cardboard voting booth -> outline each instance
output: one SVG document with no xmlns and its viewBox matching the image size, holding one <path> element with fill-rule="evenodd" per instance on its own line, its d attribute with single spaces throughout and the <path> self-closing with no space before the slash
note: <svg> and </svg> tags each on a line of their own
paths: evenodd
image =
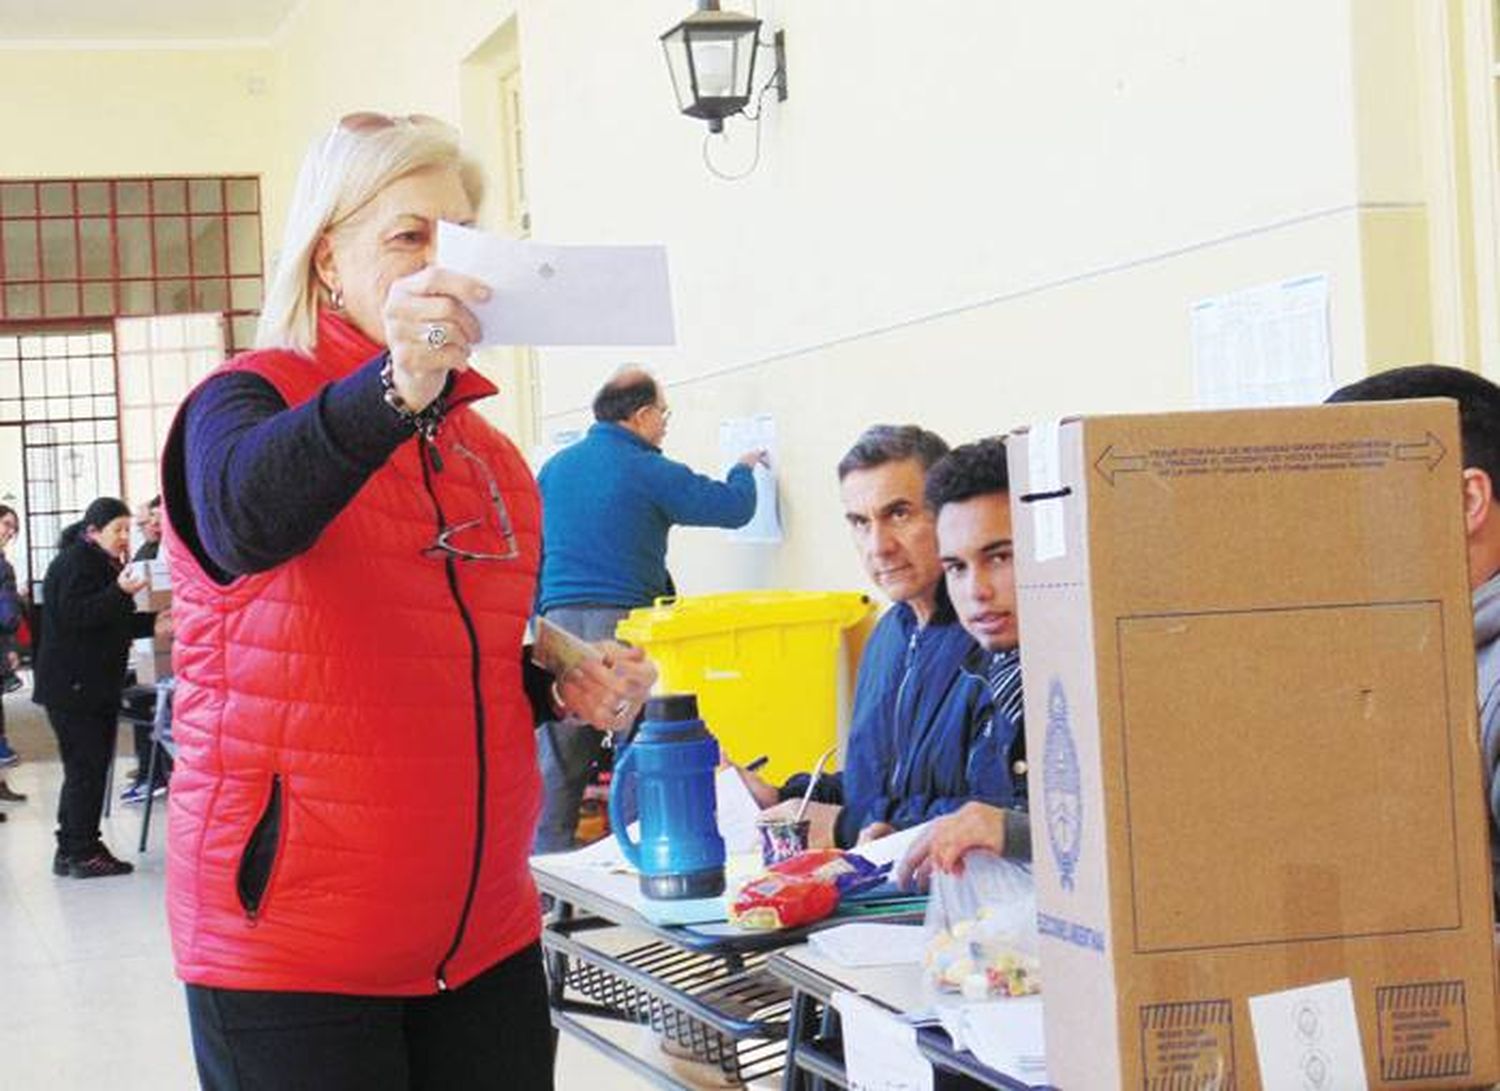
<svg viewBox="0 0 1500 1091">
<path fill-rule="evenodd" d="M 1454 403 L 1436 400 L 1291 409 L 1086 418 L 1018 430 L 1009 441 L 1038 896 L 1047 1042 L 1077 1045 L 1049 1050 L 1050 1081 L 1062 1088 L 1359 1087 L 1359 1064 L 1370 1088 L 1482 1086 L 1498 1080 L 1491 889 L 1461 497 L 1461 451 Z M 1267 995 L 1306 988 L 1279 1007 Z"/>
</svg>

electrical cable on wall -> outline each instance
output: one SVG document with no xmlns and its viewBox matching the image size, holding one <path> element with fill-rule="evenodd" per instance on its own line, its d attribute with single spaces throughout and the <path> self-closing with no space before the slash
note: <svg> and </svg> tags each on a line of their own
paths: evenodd
<svg viewBox="0 0 1500 1091">
<path fill-rule="evenodd" d="M 727 181 L 737 181 L 746 177 L 756 169 L 759 160 L 761 147 L 761 129 L 765 96 L 777 82 L 780 75 L 779 66 L 762 86 L 756 97 L 756 106 L 754 114 L 744 112 L 742 116 L 754 122 L 754 141 L 752 157 L 749 163 L 742 171 L 731 173 L 720 169 L 713 162 L 710 149 L 713 138 L 716 134 L 712 132 L 705 133 L 702 149 L 702 156 L 706 169 L 717 178 Z M 722 143 L 727 143 L 727 130 L 719 134 Z"/>
</svg>

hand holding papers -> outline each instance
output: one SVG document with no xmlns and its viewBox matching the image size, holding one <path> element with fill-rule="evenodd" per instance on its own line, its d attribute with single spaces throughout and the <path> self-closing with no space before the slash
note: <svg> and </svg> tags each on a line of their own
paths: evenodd
<svg viewBox="0 0 1500 1091">
<path fill-rule="evenodd" d="M 532 654 L 533 662 L 554 676 L 553 700 L 566 710 L 602 730 L 621 731 L 629 726 L 644 703 L 657 677 L 657 670 L 640 649 L 607 642 L 593 644 L 583 641 L 545 619 L 538 618 Z"/>
<path fill-rule="evenodd" d="M 597 647 L 582 640 L 571 633 L 544 618 L 537 618 L 532 655 L 533 662 L 560 680 L 586 661 L 602 659 L 602 653 Z"/>
<path fill-rule="evenodd" d="M 480 279 L 491 289 L 489 300 L 470 305 L 483 330 L 476 347 L 496 345 L 667 345 L 675 343 L 666 253 L 662 246 L 558 246 L 506 239 L 446 222 L 439 222 L 437 265 Z"/>
</svg>

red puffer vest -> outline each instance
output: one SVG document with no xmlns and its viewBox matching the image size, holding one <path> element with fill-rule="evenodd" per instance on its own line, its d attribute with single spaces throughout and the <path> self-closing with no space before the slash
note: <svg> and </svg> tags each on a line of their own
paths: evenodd
<svg viewBox="0 0 1500 1091">
<path fill-rule="evenodd" d="M 539 935 L 538 899 L 526 865 L 540 798 L 531 712 L 522 684 L 521 647 L 539 559 L 540 504 L 534 478 L 515 447 L 466 405 L 496 388 L 472 371 L 457 377 L 434 453 L 417 438 L 401 445 L 307 551 L 273 569 L 218 584 L 204 572 L 183 539 L 192 533 L 184 491 L 181 413 L 165 451 L 166 540 L 174 581 L 174 731 L 179 747 L 170 800 L 168 904 L 177 973 L 188 983 L 242 989 L 415 996 L 458 985 L 529 944 Z M 322 316 L 316 359 L 278 350 L 244 354 L 220 370 L 249 370 L 273 383 L 289 406 L 301 404 L 382 351 L 341 319 Z M 495 527 L 490 475 L 502 494 L 521 554 L 512 560 L 466 560 L 429 550 L 440 528 L 476 519 Z M 476 551 L 500 552 L 504 539 L 482 530 L 457 535 L 455 543 Z"/>
</svg>

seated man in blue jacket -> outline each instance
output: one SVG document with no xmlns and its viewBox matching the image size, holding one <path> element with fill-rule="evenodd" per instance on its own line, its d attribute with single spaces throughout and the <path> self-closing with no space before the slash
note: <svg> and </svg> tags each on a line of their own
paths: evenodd
<svg viewBox="0 0 1500 1091">
<path fill-rule="evenodd" d="M 973 798 L 1008 807 L 1016 796 L 1006 757 L 1015 725 L 993 715 L 994 697 L 982 677 L 963 668 L 976 645 L 957 620 L 943 589 L 933 514 L 923 499 L 925 473 L 948 449 L 939 437 L 916 426 L 879 426 L 868 429 L 839 464 L 840 491 L 847 522 L 870 579 L 894 600 L 866 644 L 858 676 L 842 786 L 842 803 L 811 803 L 812 844 L 848 846 L 949 813 Z M 758 799 L 776 798 L 774 789 L 751 782 Z M 780 805 L 790 810 L 798 804 L 790 800 Z"/>
<path fill-rule="evenodd" d="M 1006 449 L 1003 439 L 990 438 L 956 448 L 931 468 L 926 481 L 926 500 L 935 513 L 938 544 L 946 587 L 962 625 L 977 642 L 964 668 L 985 681 L 993 699 L 994 730 L 1010 740 L 1007 759 L 1015 792 L 1009 805 L 999 806 L 987 801 L 972 801 L 935 823 L 930 834 L 912 846 L 897 875 L 904 885 L 924 885 L 932 867 L 947 871 L 961 870 L 963 855 L 972 848 L 983 848 L 1017 859 L 1030 859 L 1031 837 L 1026 788 L 1026 769 L 1019 619 L 1017 615 L 1012 524 Z"/>
</svg>

